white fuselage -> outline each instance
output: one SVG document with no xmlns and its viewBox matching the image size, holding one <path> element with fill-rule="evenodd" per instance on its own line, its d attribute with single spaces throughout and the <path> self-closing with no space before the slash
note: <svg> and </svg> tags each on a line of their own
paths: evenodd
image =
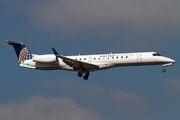
<svg viewBox="0 0 180 120">
<path fill-rule="evenodd" d="M 154 52 L 141 52 L 137 53 L 128 53 L 108 54 L 88 55 L 68 56 L 64 56 L 75 60 L 80 61 L 87 63 L 93 64 L 99 66 L 99 68 L 98 69 L 92 68 L 93 69 L 90 68 L 83 71 L 89 71 L 89 72 L 107 69 L 115 67 L 132 66 L 152 65 L 163 65 L 163 67 L 173 65 L 174 62 L 175 64 L 175 61 L 171 59 L 160 55 Z M 33 59 L 27 60 L 21 63 L 20 66 L 36 69 L 45 70 L 58 70 L 58 69 L 74 71 L 78 71 L 80 70 L 75 70 L 64 62 L 63 61 L 62 59 L 58 58 L 53 54 L 49 54 L 47 55 L 33 55 Z"/>
<path fill-rule="evenodd" d="M 84 80 L 87 80 L 90 74 L 90 72 L 101 70 L 103 70 L 116 67 L 133 66 L 152 65 L 163 65 L 163 67 L 162 71 L 165 72 L 165 71 L 164 67 L 174 65 L 172 64 L 176 62 L 175 61 L 169 58 L 162 56 L 159 54 L 155 52 L 149 52 L 129 53 L 106 54 L 88 55 L 68 56 L 60 56 L 54 48 L 52 48 L 54 54 L 36 55 L 31 53 L 29 49 L 26 47 L 24 43 L 18 43 L 7 40 L 5 42 L 14 47 L 17 56 L 19 61 L 20 66 L 21 66 L 34 69 L 47 70 L 61 70 L 78 71 L 77 75 L 81 78 L 84 72 L 86 74 L 83 76 Z"/>
</svg>

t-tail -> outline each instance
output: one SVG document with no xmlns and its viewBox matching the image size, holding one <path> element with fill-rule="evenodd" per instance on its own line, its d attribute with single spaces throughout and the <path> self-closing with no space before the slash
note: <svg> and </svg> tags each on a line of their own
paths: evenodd
<svg viewBox="0 0 180 120">
<path fill-rule="evenodd" d="M 13 46 L 15 50 L 17 57 L 19 61 L 19 63 L 23 63 L 25 60 L 29 60 L 33 58 L 33 56 L 31 52 L 29 50 L 25 45 L 24 43 L 18 43 L 7 40 L 5 42 L 9 43 L 8 44 Z"/>
</svg>

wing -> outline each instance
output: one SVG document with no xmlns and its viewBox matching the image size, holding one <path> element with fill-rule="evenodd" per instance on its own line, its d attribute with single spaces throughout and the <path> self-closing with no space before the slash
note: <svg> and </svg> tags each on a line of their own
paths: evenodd
<svg viewBox="0 0 180 120">
<path fill-rule="evenodd" d="M 64 63 L 65 63 L 71 67 L 73 67 L 74 70 L 76 70 L 80 68 L 91 69 L 98 69 L 99 67 L 99 66 L 84 62 L 76 60 L 66 57 L 58 55 L 58 53 L 54 50 L 56 49 L 52 48 L 55 55 L 56 56 L 62 59 Z"/>
</svg>

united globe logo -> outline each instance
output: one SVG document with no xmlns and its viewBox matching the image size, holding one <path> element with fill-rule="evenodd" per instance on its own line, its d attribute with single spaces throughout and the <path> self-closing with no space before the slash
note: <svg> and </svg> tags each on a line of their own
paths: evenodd
<svg viewBox="0 0 180 120">
<path fill-rule="evenodd" d="M 28 47 L 26 47 L 22 49 L 19 55 L 19 61 L 20 63 L 25 61 L 26 60 L 32 59 L 33 55 L 31 53 L 27 48 Z"/>
</svg>

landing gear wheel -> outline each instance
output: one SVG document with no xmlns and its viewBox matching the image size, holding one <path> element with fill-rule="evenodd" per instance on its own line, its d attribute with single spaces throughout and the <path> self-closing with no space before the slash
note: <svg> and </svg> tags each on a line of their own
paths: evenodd
<svg viewBox="0 0 180 120">
<path fill-rule="evenodd" d="M 84 80 L 88 80 L 88 76 L 86 75 L 82 78 L 84 78 Z"/>
<path fill-rule="evenodd" d="M 162 72 L 165 73 L 167 71 L 164 69 L 162 69 Z"/>
<path fill-rule="evenodd" d="M 82 77 L 82 73 L 80 72 L 79 71 L 77 75 L 80 77 Z"/>
</svg>

